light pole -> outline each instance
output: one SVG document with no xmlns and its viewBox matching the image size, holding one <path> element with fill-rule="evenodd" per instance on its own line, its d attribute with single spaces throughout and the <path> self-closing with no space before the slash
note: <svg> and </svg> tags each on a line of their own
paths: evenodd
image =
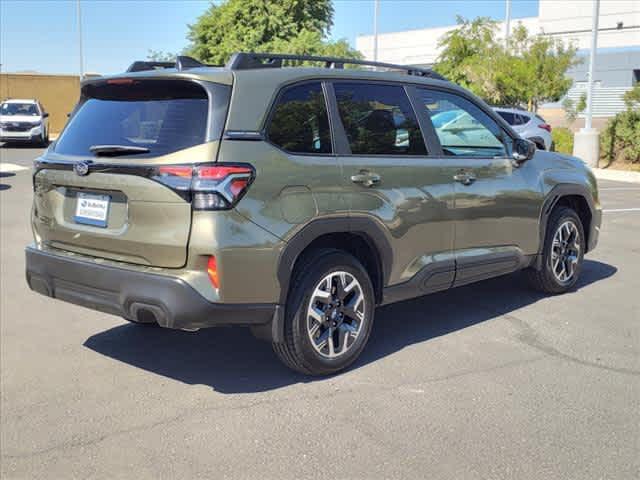
<svg viewBox="0 0 640 480">
<path fill-rule="evenodd" d="M 589 165 L 597 168 L 599 156 L 599 134 L 596 128 L 592 128 L 593 88 L 597 46 L 599 7 L 600 0 L 593 0 L 592 21 L 592 31 L 588 78 L 587 101 L 585 127 L 575 134 L 573 152 L 574 156 L 579 157 Z"/>
<path fill-rule="evenodd" d="M 79 55 L 79 78 L 82 82 L 84 75 L 84 68 L 83 51 L 82 28 L 81 2 L 82 0 L 77 0 L 76 4 L 77 6 L 77 19 L 78 33 Z"/>
<path fill-rule="evenodd" d="M 599 16 L 599 6 L 600 0 L 594 0 L 593 4 L 592 32 L 588 79 L 587 102 L 585 125 L 585 129 L 592 129 L 592 110 L 593 98 L 594 72 L 597 49 L 597 44 Z"/>
<path fill-rule="evenodd" d="M 510 33 L 511 10 L 511 0 L 506 0 L 505 22 L 505 45 L 508 45 Z"/>
<path fill-rule="evenodd" d="M 373 53 L 374 61 L 378 61 L 378 16 L 379 2 L 378 0 L 374 0 L 374 42 Z"/>
</svg>

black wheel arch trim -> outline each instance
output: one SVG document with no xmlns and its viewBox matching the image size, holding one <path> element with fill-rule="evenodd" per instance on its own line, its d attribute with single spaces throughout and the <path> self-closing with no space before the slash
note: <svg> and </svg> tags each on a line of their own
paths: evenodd
<svg viewBox="0 0 640 480">
<path fill-rule="evenodd" d="M 592 218 L 591 229 L 595 228 L 596 208 L 592 193 L 586 186 L 578 184 L 558 184 L 551 189 L 544 200 L 541 212 L 540 223 L 538 258 L 537 266 L 539 268 L 544 246 L 544 242 L 549 218 L 554 208 L 563 197 L 570 196 L 579 196 L 585 199 L 589 207 Z M 590 231 L 585 233 L 590 237 L 593 233 Z M 587 252 L 589 246 L 587 242 Z"/>
<path fill-rule="evenodd" d="M 289 282 L 296 262 L 303 251 L 315 240 L 325 235 L 345 233 L 350 234 L 357 234 L 363 237 L 370 245 L 379 258 L 382 277 L 382 287 L 387 286 L 392 266 L 393 256 L 391 244 L 384 232 L 384 227 L 376 220 L 368 216 L 353 216 L 322 218 L 311 221 L 289 239 L 279 258 L 278 264 L 277 275 L 281 290 L 280 295 L 280 305 L 286 304 L 289 287 Z"/>
</svg>

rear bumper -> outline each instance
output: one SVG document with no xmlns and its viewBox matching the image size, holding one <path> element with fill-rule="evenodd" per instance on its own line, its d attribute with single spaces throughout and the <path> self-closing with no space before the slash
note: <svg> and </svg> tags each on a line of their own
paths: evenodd
<svg viewBox="0 0 640 480">
<path fill-rule="evenodd" d="M 184 281 L 179 278 L 97 264 L 52 253 L 28 246 L 25 251 L 26 257 L 26 280 L 31 289 L 44 295 L 106 313 L 141 321 L 154 320 L 163 327 L 179 329 L 192 329 L 226 325 L 238 325 L 257 326 L 270 324 L 276 310 L 276 304 L 227 304 L 210 302 Z"/>
</svg>

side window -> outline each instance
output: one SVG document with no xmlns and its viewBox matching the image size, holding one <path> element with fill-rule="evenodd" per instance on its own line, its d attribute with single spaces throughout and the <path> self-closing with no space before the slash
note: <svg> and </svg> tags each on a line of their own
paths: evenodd
<svg viewBox="0 0 640 480">
<path fill-rule="evenodd" d="M 267 135 L 270 141 L 287 151 L 294 153 L 323 154 L 332 152 L 330 130 L 325 100 L 320 81 L 294 86 L 286 89 L 280 96 L 273 112 L 267 131 Z"/>
<path fill-rule="evenodd" d="M 426 148 L 411 104 L 402 86 L 378 84 L 335 82 L 334 86 L 339 112 L 350 146 L 352 154 L 381 155 L 426 155 Z"/>
<path fill-rule="evenodd" d="M 469 100 L 457 95 L 437 90 L 418 88 L 421 98 L 430 116 L 445 155 L 456 156 L 501 157 L 508 155 L 504 143 L 508 141 L 508 137 L 493 119 Z"/>
<path fill-rule="evenodd" d="M 517 114 L 516 117 L 516 125 L 524 125 L 524 124 L 528 123 L 529 119 L 530 118 L 525 115 Z"/>
<path fill-rule="evenodd" d="M 498 114 L 510 125 L 517 125 L 518 120 L 517 119 L 518 116 L 510 112 L 502 111 L 497 111 Z"/>
</svg>

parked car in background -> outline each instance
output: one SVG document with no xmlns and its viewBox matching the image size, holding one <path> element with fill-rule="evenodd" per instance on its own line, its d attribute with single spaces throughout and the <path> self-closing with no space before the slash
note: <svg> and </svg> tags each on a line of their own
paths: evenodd
<svg viewBox="0 0 640 480">
<path fill-rule="evenodd" d="M 49 129 L 48 114 L 40 102 L 34 99 L 10 99 L 4 101 L 0 106 L 0 141 L 5 142 L 23 142 L 36 143 L 42 145 L 47 145 L 49 141 Z"/>
<path fill-rule="evenodd" d="M 512 108 L 494 107 L 494 109 L 520 136 L 533 142 L 539 150 L 552 150 L 552 143 L 551 126 L 540 116 L 534 113 L 518 108 Z"/>
</svg>

